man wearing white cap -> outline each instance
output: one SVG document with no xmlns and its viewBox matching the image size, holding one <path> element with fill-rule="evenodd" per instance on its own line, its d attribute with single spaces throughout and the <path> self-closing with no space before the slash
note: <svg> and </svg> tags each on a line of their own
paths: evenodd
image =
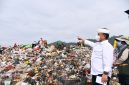
<svg viewBox="0 0 129 85">
<path fill-rule="evenodd" d="M 88 40 L 85 40 L 81 38 L 78 38 L 78 40 L 80 40 L 86 44 L 91 45 L 89 46 L 93 47 L 93 51 L 91 59 L 91 67 L 92 81 L 92 85 L 109 85 L 109 83 L 112 71 L 113 57 L 113 50 L 114 50 L 112 45 L 108 42 L 109 34 L 109 30 L 105 28 L 102 28 L 98 30 L 98 33 L 97 38 L 96 36 L 98 42 L 95 43 Z"/>
</svg>

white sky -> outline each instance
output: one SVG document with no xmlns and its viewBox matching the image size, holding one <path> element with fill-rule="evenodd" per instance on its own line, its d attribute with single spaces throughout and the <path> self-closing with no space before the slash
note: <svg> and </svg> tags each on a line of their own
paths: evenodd
<svg viewBox="0 0 129 85">
<path fill-rule="evenodd" d="M 94 38 L 97 29 L 105 27 L 110 29 L 111 31 L 111 35 L 125 35 L 129 36 L 129 30 L 128 32 L 129 26 L 129 20 L 128 16 L 124 11 L 128 9 L 129 9 L 129 0 L 0 0 L 0 30 L 1 28 L 0 35 L 0 44 L 4 45 L 8 44 L 19 43 L 30 43 L 36 40 L 38 40 L 42 37 L 48 40 L 48 42 L 52 42 L 55 41 L 60 40 L 68 42 L 72 42 L 76 41 L 76 36 L 81 36 L 85 38 Z"/>
</svg>

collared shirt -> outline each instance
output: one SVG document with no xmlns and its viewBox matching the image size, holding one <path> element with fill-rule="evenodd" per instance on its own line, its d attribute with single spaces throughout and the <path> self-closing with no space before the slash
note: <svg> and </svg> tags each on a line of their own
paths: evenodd
<svg viewBox="0 0 129 85">
<path fill-rule="evenodd" d="M 86 40 L 85 39 L 85 44 L 87 44 L 91 46 L 92 48 L 93 46 L 93 50 L 91 60 L 91 74 L 94 75 L 103 74 L 104 71 L 109 72 L 109 77 L 111 77 L 112 70 L 113 60 L 113 50 L 114 50 L 112 45 L 107 41 L 109 40 L 106 40 L 102 42 L 93 43 L 93 42 Z"/>
</svg>

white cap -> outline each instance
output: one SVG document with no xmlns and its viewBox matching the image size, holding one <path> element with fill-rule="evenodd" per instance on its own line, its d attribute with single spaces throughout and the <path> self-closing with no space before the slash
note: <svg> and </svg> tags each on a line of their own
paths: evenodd
<svg viewBox="0 0 129 85">
<path fill-rule="evenodd" d="M 104 28 L 98 29 L 97 33 L 98 32 L 99 33 L 105 33 L 109 34 L 110 33 L 109 29 Z"/>
</svg>

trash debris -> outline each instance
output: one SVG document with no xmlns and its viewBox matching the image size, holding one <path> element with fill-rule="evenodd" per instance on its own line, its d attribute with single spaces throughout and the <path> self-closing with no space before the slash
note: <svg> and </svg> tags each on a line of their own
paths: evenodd
<svg viewBox="0 0 129 85">
<path fill-rule="evenodd" d="M 36 42 L 31 45 L 18 45 L 16 44 L 12 47 L 8 47 L 1 52 L 0 57 L 0 85 L 91 85 L 92 76 L 90 74 L 90 62 L 92 50 L 90 47 L 86 46 L 86 47 L 82 45 L 83 46 L 77 45 L 70 45 L 68 46 L 64 44 L 64 43 L 60 41 L 56 42 L 56 44 L 48 45 L 46 40 L 41 39 L 39 43 L 36 43 Z M 111 85 L 115 82 L 118 82 L 116 77 L 114 75 L 111 81 L 112 84 Z M 119 73 L 117 71 L 114 67 L 113 72 L 113 74 L 116 75 Z M 115 85 L 119 85 L 120 84 L 113 84 Z"/>
</svg>

